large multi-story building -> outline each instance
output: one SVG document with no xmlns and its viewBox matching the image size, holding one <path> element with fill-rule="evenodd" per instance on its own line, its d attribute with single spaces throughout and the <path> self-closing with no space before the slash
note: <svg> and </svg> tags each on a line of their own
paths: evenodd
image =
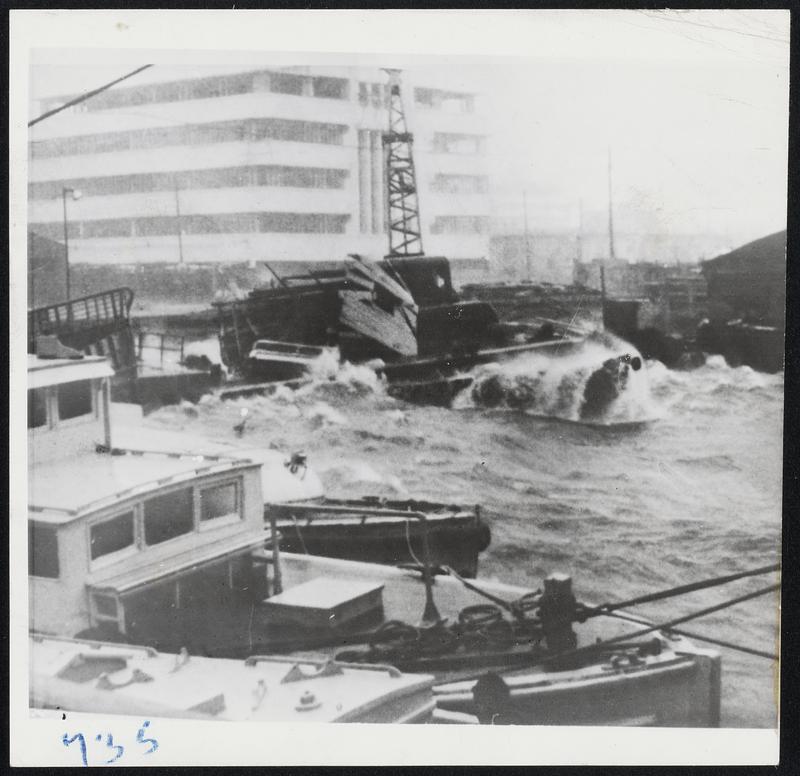
<svg viewBox="0 0 800 776">
<path fill-rule="evenodd" d="M 29 154 L 29 227 L 34 233 L 63 241 L 65 188 L 81 191 L 80 200 L 67 199 L 70 263 L 138 263 L 338 262 L 352 252 L 376 259 L 387 253 L 385 175 L 381 134 L 387 127 L 386 74 L 378 69 L 315 66 L 245 70 L 240 66 L 185 70 L 154 67 L 136 77 L 135 85 L 121 84 L 31 127 Z M 484 127 L 475 94 L 451 90 L 410 70 L 403 73 L 403 96 L 414 148 L 425 253 L 457 259 L 480 259 L 488 254 L 489 210 Z M 71 96 L 60 95 L 40 100 L 36 110 L 44 111 L 64 103 Z"/>
</svg>

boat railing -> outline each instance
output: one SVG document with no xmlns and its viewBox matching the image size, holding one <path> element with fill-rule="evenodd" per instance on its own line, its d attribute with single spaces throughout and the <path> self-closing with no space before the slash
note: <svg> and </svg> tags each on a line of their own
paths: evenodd
<svg viewBox="0 0 800 776">
<path fill-rule="evenodd" d="M 131 650 L 136 650 L 143 651 L 149 657 L 158 657 L 159 653 L 155 648 L 145 645 L 137 645 L 126 642 L 121 643 L 62 636 L 55 636 L 49 634 L 32 631 L 29 636 L 34 642 L 41 643 L 47 640 L 83 645 L 96 649 L 111 647 L 122 649 L 126 651 Z"/>
<path fill-rule="evenodd" d="M 333 504 L 321 502 L 275 502 L 264 505 L 268 509 L 276 509 L 280 516 L 286 515 L 296 518 L 302 514 L 308 526 L 315 521 L 328 519 L 333 520 L 340 516 L 351 516 L 361 519 L 362 525 L 371 518 L 404 518 L 408 519 L 416 512 L 426 515 L 426 519 L 430 520 L 432 516 L 446 515 L 448 517 L 455 517 L 468 515 L 479 521 L 479 507 L 475 507 L 472 511 L 465 507 L 450 505 L 445 510 L 439 505 L 433 506 L 428 512 L 424 512 L 420 509 L 403 509 L 379 505 L 354 503 Z"/>
<path fill-rule="evenodd" d="M 130 310 L 133 299 L 133 291 L 126 286 L 30 310 L 28 314 L 28 326 L 29 336 L 34 338 L 40 334 L 60 334 L 101 324 L 116 323 L 128 323 Z"/>
<path fill-rule="evenodd" d="M 324 348 L 319 346 L 311 346 L 306 344 L 273 340 L 260 339 L 255 342 L 251 351 L 257 354 L 261 352 L 267 355 L 297 355 L 315 358 L 323 353 Z"/>
<path fill-rule="evenodd" d="M 252 655 L 245 659 L 245 665 L 252 668 L 261 662 L 293 664 L 293 666 L 304 665 L 316 666 L 319 670 L 319 674 L 307 675 L 302 678 L 313 678 L 324 675 L 331 670 L 345 669 L 376 671 L 385 671 L 393 678 L 399 678 L 403 673 L 393 666 L 387 664 L 373 663 L 358 663 L 337 661 L 330 658 L 318 658 L 269 655 Z M 282 683 L 287 683 L 287 678 L 285 677 Z"/>
<path fill-rule="evenodd" d="M 138 362 L 148 365 L 153 365 L 154 357 L 148 354 L 158 353 L 158 365 L 163 367 L 166 359 L 169 364 L 171 354 L 177 354 L 177 363 L 182 364 L 185 356 L 186 337 L 162 332 L 146 331 L 139 328 L 136 332 L 136 356 Z"/>
</svg>

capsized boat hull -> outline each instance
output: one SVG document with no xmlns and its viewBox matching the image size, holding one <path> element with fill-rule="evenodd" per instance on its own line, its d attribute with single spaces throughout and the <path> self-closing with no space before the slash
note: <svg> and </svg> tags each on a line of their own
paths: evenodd
<svg viewBox="0 0 800 776">
<path fill-rule="evenodd" d="M 584 340 L 576 337 L 566 337 L 551 340 L 483 349 L 472 352 L 448 353 L 423 358 L 402 360 L 383 366 L 379 371 L 387 381 L 387 393 L 395 398 L 415 404 L 450 407 L 458 394 L 474 385 L 475 377 L 467 372 L 478 365 L 507 360 L 527 354 L 537 353 L 554 354 L 573 352 Z"/>
</svg>

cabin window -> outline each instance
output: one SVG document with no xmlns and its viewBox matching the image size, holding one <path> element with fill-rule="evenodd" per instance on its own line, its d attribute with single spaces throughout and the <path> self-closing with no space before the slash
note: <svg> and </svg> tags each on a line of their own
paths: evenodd
<svg viewBox="0 0 800 776">
<path fill-rule="evenodd" d="M 92 560 L 129 547 L 134 544 L 134 513 L 131 511 L 91 526 L 90 531 L 90 544 Z"/>
<path fill-rule="evenodd" d="M 201 509 L 200 518 L 202 522 L 230 516 L 239 515 L 238 490 L 236 483 L 226 483 L 214 487 L 203 489 L 201 493 Z"/>
<path fill-rule="evenodd" d="M 93 599 L 95 614 L 104 619 L 117 619 L 118 615 L 118 610 L 116 598 L 112 595 L 100 594 L 94 594 Z"/>
<path fill-rule="evenodd" d="M 66 420 L 86 415 L 92 413 L 92 387 L 90 381 L 77 381 L 58 385 L 58 407 L 60 420 Z"/>
<path fill-rule="evenodd" d="M 47 396 L 46 389 L 40 388 L 38 389 L 28 389 L 28 428 L 37 428 L 47 425 Z"/>
<path fill-rule="evenodd" d="M 194 530 L 194 518 L 193 495 L 192 489 L 182 489 L 152 498 L 144 502 L 144 528 L 145 540 L 148 545 L 157 544 L 190 532 Z"/>
<path fill-rule="evenodd" d="M 56 528 L 38 523 L 29 522 L 28 531 L 29 575 L 38 577 L 59 578 L 58 542 Z"/>
</svg>

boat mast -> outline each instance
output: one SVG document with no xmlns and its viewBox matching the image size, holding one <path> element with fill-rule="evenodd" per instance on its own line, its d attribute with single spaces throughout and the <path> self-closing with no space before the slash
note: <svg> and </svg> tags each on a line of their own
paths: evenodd
<svg viewBox="0 0 800 776">
<path fill-rule="evenodd" d="M 611 148 L 609 145 L 608 154 L 608 209 L 609 251 L 609 259 L 613 262 L 615 259 L 614 239 L 613 226 L 612 174 L 612 161 Z"/>
<path fill-rule="evenodd" d="M 531 259 L 528 223 L 527 200 L 527 192 L 523 189 L 523 209 L 524 231 L 524 239 L 526 263 L 527 277 L 528 282 L 532 280 Z"/>
<path fill-rule="evenodd" d="M 384 69 L 389 77 L 389 88 L 388 105 L 389 123 L 388 130 L 381 135 L 385 157 L 387 189 L 387 226 L 389 238 L 389 257 L 401 257 L 424 256 L 421 235 L 416 177 L 412 151 L 413 134 L 408 132 L 400 85 L 400 69 Z"/>
</svg>

